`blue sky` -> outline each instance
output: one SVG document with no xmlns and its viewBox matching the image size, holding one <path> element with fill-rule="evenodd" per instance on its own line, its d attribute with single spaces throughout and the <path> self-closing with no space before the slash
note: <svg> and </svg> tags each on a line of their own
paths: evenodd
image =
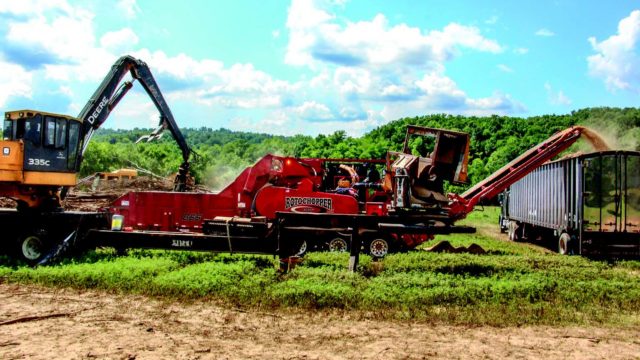
<svg viewBox="0 0 640 360">
<path fill-rule="evenodd" d="M 181 127 L 207 127 L 290 135 L 328 133 L 343 129 L 354 137 L 396 118 L 436 113 L 523 116 L 566 113 L 585 107 L 603 106 L 636 107 L 640 90 L 640 3 L 636 1 L 407 1 L 357 0 L 189 1 L 181 2 L 142 0 L 99 1 L 45 0 L 0 1 L 0 109 L 9 110 L 29 107 L 76 116 L 119 55 L 130 54 L 148 62 Z M 119 105 L 104 126 L 120 128 L 151 127 L 157 123 L 157 113 L 139 85 Z"/>
</svg>

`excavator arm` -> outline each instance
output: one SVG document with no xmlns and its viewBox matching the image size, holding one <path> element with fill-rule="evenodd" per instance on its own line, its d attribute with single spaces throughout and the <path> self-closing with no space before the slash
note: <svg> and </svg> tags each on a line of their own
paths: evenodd
<svg viewBox="0 0 640 360">
<path fill-rule="evenodd" d="M 453 194 L 448 195 L 450 201 L 449 218 L 456 220 L 464 218 L 481 201 L 490 199 L 506 189 L 513 184 L 544 163 L 550 160 L 577 141 L 583 135 L 589 140 L 595 149 L 599 151 L 608 149 L 605 141 L 599 137 L 596 133 L 585 127 L 575 126 L 556 133 L 546 140 L 527 151 L 485 179 L 469 189 L 461 195 Z"/>
<path fill-rule="evenodd" d="M 110 71 L 77 117 L 82 121 L 82 135 L 81 148 L 76 163 L 76 171 L 78 171 L 82 161 L 83 156 L 94 133 L 107 119 L 110 113 L 133 86 L 131 80 L 120 84 L 125 74 L 130 73 L 134 80 L 138 80 L 160 113 L 159 127 L 147 138 L 151 140 L 158 137 L 163 130 L 168 129 L 177 143 L 182 152 L 183 162 L 179 170 L 174 187 L 175 191 L 185 191 L 189 168 L 189 161 L 192 151 L 178 127 L 173 115 L 158 86 L 147 64 L 130 56 L 123 56 L 115 62 Z"/>
</svg>

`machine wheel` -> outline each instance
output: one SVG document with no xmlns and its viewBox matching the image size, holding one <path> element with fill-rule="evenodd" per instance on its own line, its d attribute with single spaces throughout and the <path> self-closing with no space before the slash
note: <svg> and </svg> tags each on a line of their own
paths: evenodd
<svg viewBox="0 0 640 360">
<path fill-rule="evenodd" d="M 390 247 L 389 243 L 386 239 L 380 238 L 376 238 L 370 242 L 368 247 L 369 253 L 372 257 L 377 258 L 382 258 L 388 254 Z"/>
<path fill-rule="evenodd" d="M 508 227 L 507 231 L 509 240 L 514 241 L 519 241 L 521 238 L 518 233 L 519 227 L 516 221 L 510 221 Z"/>
<path fill-rule="evenodd" d="M 567 233 L 566 232 L 561 234 L 558 240 L 558 253 L 562 255 L 568 255 L 572 254 L 571 243 L 571 236 Z"/>
<path fill-rule="evenodd" d="M 304 241 L 303 241 L 298 251 L 295 255 L 296 256 L 300 256 L 304 255 L 307 251 L 308 249 L 308 245 L 306 240 Z"/>
<path fill-rule="evenodd" d="M 343 252 L 347 251 L 348 247 L 348 244 L 346 240 L 342 238 L 338 237 L 331 239 L 328 244 L 329 251 L 334 252 Z"/>
<path fill-rule="evenodd" d="M 43 235 L 34 234 L 33 232 L 19 238 L 18 247 L 18 252 L 19 258 L 31 264 L 35 264 L 43 258 L 47 253 L 48 248 L 47 244 Z"/>
</svg>

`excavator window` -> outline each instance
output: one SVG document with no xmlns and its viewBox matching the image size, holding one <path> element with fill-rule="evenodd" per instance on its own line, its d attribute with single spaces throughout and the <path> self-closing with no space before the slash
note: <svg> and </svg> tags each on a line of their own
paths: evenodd
<svg viewBox="0 0 640 360">
<path fill-rule="evenodd" d="M 68 145 L 68 149 L 67 166 L 69 170 L 75 169 L 76 160 L 78 153 L 78 149 L 80 134 L 80 123 L 73 121 L 69 123 Z"/>
<path fill-rule="evenodd" d="M 45 140 L 44 145 L 48 147 L 54 147 L 55 145 L 55 141 L 56 119 L 52 117 L 46 115 L 45 120 Z"/>
<path fill-rule="evenodd" d="M 66 145 L 67 131 L 67 120 L 65 119 L 57 119 L 56 124 L 56 136 L 55 145 L 56 149 L 64 149 Z"/>
<path fill-rule="evenodd" d="M 3 139 L 6 140 L 13 140 L 13 123 L 15 122 L 9 119 L 5 119 L 3 129 Z"/>
<path fill-rule="evenodd" d="M 63 149 L 66 147 L 67 127 L 67 120 L 65 119 L 46 116 L 45 119 L 45 141 L 44 146 L 57 149 Z"/>
<path fill-rule="evenodd" d="M 12 140 L 22 139 L 24 138 L 25 130 L 25 119 L 18 119 L 20 120 L 14 122 L 14 127 L 15 127 Z"/>
<path fill-rule="evenodd" d="M 24 128 L 25 134 L 24 139 L 32 142 L 35 146 L 40 146 L 41 142 L 41 137 L 42 117 L 39 113 L 33 117 L 27 118 L 24 122 Z"/>
</svg>

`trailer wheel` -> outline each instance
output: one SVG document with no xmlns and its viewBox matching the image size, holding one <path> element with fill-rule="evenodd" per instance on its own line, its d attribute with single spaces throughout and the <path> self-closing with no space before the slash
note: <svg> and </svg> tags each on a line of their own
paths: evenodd
<svg viewBox="0 0 640 360">
<path fill-rule="evenodd" d="M 519 241 L 521 238 L 518 233 L 519 227 L 516 221 L 509 221 L 508 228 L 508 236 L 509 240 L 514 241 Z"/>
<path fill-rule="evenodd" d="M 308 245 L 306 240 L 304 240 L 300 246 L 297 253 L 296 252 L 295 256 L 300 256 L 304 255 L 307 251 L 308 249 Z"/>
<path fill-rule="evenodd" d="M 377 258 L 382 258 L 388 254 L 390 248 L 389 243 L 386 239 L 380 238 L 376 238 L 370 242 L 368 247 L 369 253 L 372 257 Z"/>
<path fill-rule="evenodd" d="M 329 251 L 334 252 L 343 252 L 347 251 L 348 247 L 347 241 L 345 239 L 338 237 L 331 239 L 328 244 Z"/>
<path fill-rule="evenodd" d="M 568 255 L 572 254 L 571 245 L 571 236 L 567 233 L 566 232 L 561 234 L 558 240 L 558 253 L 562 255 Z"/>
</svg>

